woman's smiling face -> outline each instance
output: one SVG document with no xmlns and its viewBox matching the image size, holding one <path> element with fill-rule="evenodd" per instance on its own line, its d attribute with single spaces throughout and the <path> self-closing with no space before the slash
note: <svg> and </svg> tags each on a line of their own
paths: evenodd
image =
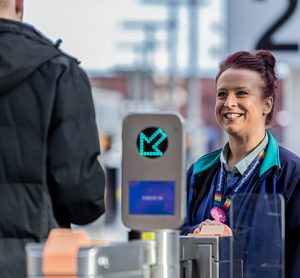
<svg viewBox="0 0 300 278">
<path fill-rule="evenodd" d="M 236 135 L 240 137 L 247 137 L 250 135 L 255 135 L 256 132 L 261 132 L 262 129 L 265 129 L 266 114 L 270 113 L 273 102 L 272 103 L 272 98 L 263 99 L 263 82 L 258 72 L 247 69 L 237 69 L 229 68 L 222 73 L 217 80 L 216 89 L 216 101 L 215 110 L 216 118 L 219 124 L 228 134 L 232 136 Z"/>
</svg>

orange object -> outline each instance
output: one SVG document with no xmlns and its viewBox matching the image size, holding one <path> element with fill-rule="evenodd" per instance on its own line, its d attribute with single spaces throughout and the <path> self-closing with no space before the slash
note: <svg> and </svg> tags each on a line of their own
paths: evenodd
<svg viewBox="0 0 300 278">
<path fill-rule="evenodd" d="M 87 233 L 83 231 L 74 232 L 70 229 L 53 229 L 50 233 L 45 245 L 43 252 L 43 256 L 42 269 L 45 278 L 61 278 L 59 277 L 68 278 L 77 278 L 77 257 L 79 248 L 85 246 L 90 246 L 91 244 L 90 240 Z"/>
<path fill-rule="evenodd" d="M 232 232 L 230 228 L 228 226 L 224 225 L 203 225 L 201 228 L 200 233 L 191 233 L 187 235 L 190 236 L 220 236 L 218 237 L 225 236 L 232 236 Z"/>
</svg>

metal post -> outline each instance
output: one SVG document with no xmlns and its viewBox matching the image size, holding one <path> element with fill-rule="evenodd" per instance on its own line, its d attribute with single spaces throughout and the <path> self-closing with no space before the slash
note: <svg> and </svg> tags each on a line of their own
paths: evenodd
<svg viewBox="0 0 300 278">
<path fill-rule="evenodd" d="M 157 230 L 156 233 L 156 240 L 157 264 L 152 267 L 151 274 L 151 278 L 179 278 L 180 274 L 180 265 L 179 260 L 180 262 L 179 249 L 179 231 L 173 230 Z"/>
</svg>

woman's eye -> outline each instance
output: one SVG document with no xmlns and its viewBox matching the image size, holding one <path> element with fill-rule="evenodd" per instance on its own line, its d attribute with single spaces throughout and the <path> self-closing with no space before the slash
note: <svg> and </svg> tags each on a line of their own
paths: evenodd
<svg viewBox="0 0 300 278">
<path fill-rule="evenodd" d="M 217 97 L 220 98 L 227 96 L 226 95 L 226 93 L 224 92 L 217 92 Z"/>
<path fill-rule="evenodd" d="M 238 91 L 237 94 L 237 96 L 242 96 L 247 95 L 247 92 L 243 91 Z"/>
</svg>

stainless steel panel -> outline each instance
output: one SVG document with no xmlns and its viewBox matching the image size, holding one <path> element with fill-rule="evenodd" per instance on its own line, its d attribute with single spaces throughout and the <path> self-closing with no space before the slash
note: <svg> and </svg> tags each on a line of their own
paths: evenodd
<svg viewBox="0 0 300 278">
<path fill-rule="evenodd" d="M 230 237 L 200 237 L 180 236 L 180 251 L 181 269 L 182 277 L 189 278 L 230 278 Z"/>
</svg>

